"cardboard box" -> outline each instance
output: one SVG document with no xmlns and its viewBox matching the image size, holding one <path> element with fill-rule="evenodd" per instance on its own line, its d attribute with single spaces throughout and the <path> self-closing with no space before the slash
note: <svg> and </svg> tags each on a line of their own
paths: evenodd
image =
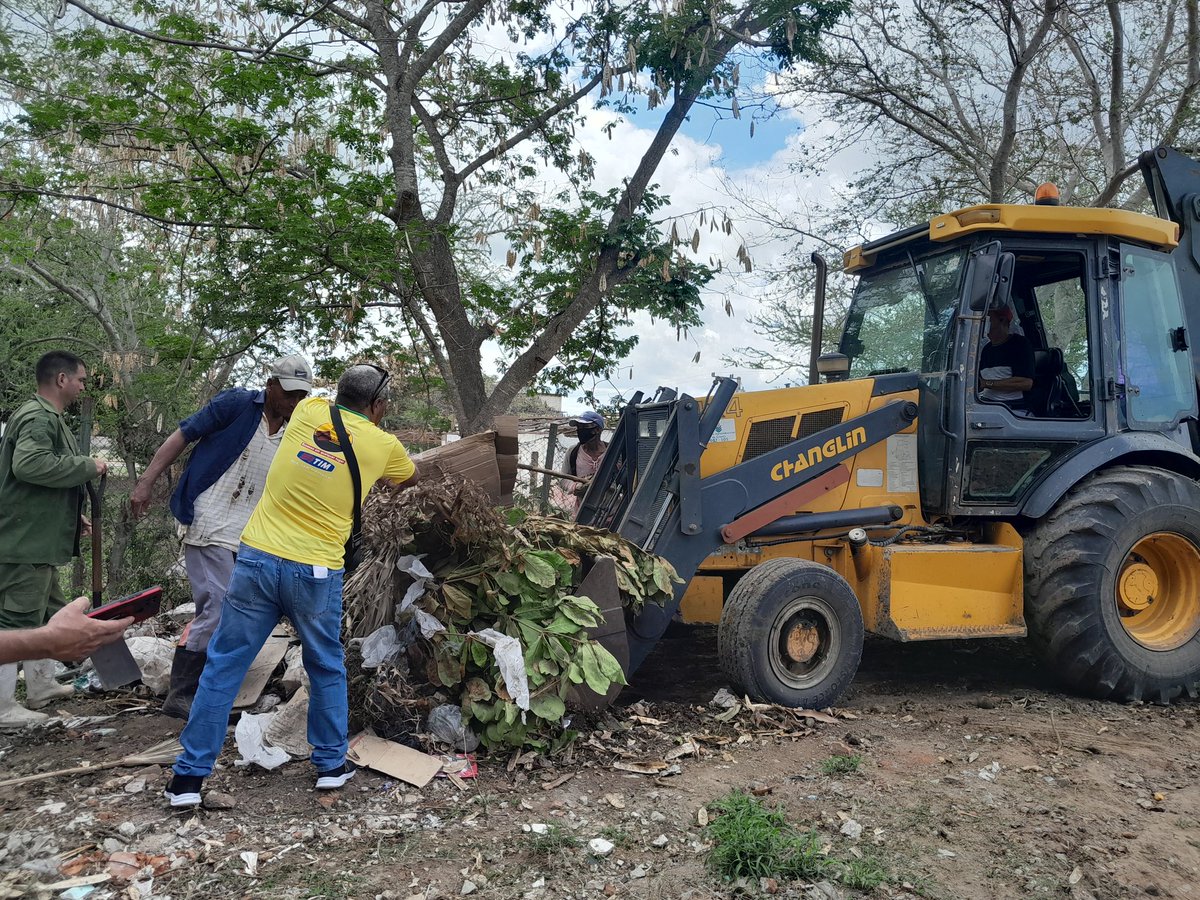
<svg viewBox="0 0 1200 900">
<path fill-rule="evenodd" d="M 472 435 L 424 452 L 414 457 L 422 469 L 438 474 L 456 474 L 475 481 L 481 485 L 493 501 L 499 501 L 501 494 L 500 476 L 496 456 L 494 432 L 485 432 L 480 434 Z"/>
</svg>

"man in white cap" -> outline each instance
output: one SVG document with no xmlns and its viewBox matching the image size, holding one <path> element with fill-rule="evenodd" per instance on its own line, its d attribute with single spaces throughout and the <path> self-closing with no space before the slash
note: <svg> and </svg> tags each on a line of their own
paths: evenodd
<svg viewBox="0 0 1200 900">
<path fill-rule="evenodd" d="M 196 607 L 195 617 L 185 630 L 173 660 L 170 689 L 161 709 L 164 714 L 187 720 L 207 655 L 208 644 L 220 620 L 222 604 L 234 566 L 241 533 L 263 493 L 266 477 L 288 421 L 297 404 L 312 390 L 312 372 L 308 362 L 300 355 L 288 355 L 270 365 L 266 387 L 260 392 L 237 387 L 220 393 L 203 408 L 181 422 L 179 428 L 160 446 L 131 493 L 132 514 L 140 518 L 149 510 L 155 482 L 191 442 L 197 442 L 169 504 L 177 520 L 187 528 L 184 540 L 185 564 Z"/>
</svg>

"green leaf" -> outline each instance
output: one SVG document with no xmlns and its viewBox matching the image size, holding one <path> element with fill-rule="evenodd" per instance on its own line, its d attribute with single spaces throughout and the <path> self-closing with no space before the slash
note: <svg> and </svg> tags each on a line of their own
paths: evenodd
<svg viewBox="0 0 1200 900">
<path fill-rule="evenodd" d="M 559 612 L 551 622 L 546 626 L 545 630 L 553 634 L 568 635 L 574 634 L 580 631 L 580 626 L 569 617 L 563 610 Z"/>
<path fill-rule="evenodd" d="M 611 680 L 605 676 L 601 663 L 596 654 L 594 645 L 590 643 L 581 646 L 577 655 L 578 661 L 583 671 L 584 679 L 590 689 L 600 695 L 606 694 L 610 686 Z"/>
<path fill-rule="evenodd" d="M 452 688 L 456 686 L 463 680 L 463 665 L 457 658 L 447 653 L 439 652 L 437 656 L 437 664 L 438 678 L 445 687 Z"/>
<path fill-rule="evenodd" d="M 529 552 L 523 558 L 524 575 L 532 583 L 543 588 L 553 588 L 557 581 L 557 573 L 554 566 L 535 552 Z"/>
<path fill-rule="evenodd" d="M 527 582 L 519 573 L 512 571 L 507 571 L 496 573 L 493 577 L 500 590 L 509 595 L 514 596 L 519 596 L 524 593 L 527 586 Z"/>
<path fill-rule="evenodd" d="M 604 647 L 600 643 L 590 642 L 589 645 L 596 657 L 602 673 L 610 682 L 623 685 L 627 684 L 624 672 L 618 660 Z"/>
<path fill-rule="evenodd" d="M 548 692 L 530 698 L 530 709 L 537 717 L 553 722 L 560 722 L 566 711 L 565 704 L 555 695 Z"/>
<path fill-rule="evenodd" d="M 472 661 L 479 667 L 486 667 L 489 663 L 489 652 L 487 647 L 480 641 L 474 640 L 470 642 Z"/>
</svg>

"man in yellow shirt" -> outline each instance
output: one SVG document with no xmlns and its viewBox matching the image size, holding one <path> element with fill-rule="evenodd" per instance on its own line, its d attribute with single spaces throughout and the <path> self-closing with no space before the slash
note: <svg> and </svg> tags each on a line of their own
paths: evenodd
<svg viewBox="0 0 1200 900">
<path fill-rule="evenodd" d="M 255 656 L 282 616 L 291 621 L 301 639 L 303 661 L 310 680 L 308 731 L 319 791 L 341 787 L 353 776 L 354 768 L 345 758 L 348 747 L 348 701 L 343 649 L 340 638 L 344 547 L 353 525 L 353 480 L 333 422 L 333 407 L 327 399 L 309 398 L 296 405 L 268 474 L 263 495 L 245 527 L 219 625 L 209 644 L 208 658 L 181 740 L 182 747 L 166 795 L 172 807 L 198 806 L 203 779 L 209 775 L 223 744 L 234 699 Z M 387 408 L 388 372 L 372 365 L 350 367 L 338 381 L 336 403 L 360 471 L 363 497 L 380 478 L 407 484 L 417 480 L 416 468 L 398 439 L 377 427 Z"/>
</svg>

